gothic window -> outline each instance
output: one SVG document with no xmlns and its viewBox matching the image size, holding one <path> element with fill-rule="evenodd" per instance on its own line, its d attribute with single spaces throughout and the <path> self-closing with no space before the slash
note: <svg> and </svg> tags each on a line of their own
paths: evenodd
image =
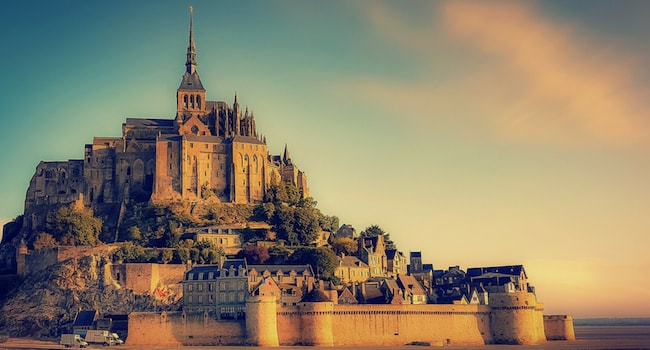
<svg viewBox="0 0 650 350">
<path fill-rule="evenodd" d="M 194 96 L 192 96 L 194 95 L 190 96 L 190 107 L 193 108 L 194 108 L 195 103 L 194 100 Z"/>
<path fill-rule="evenodd" d="M 197 94 L 196 100 L 197 104 L 197 108 L 199 108 L 200 110 L 201 106 L 201 97 L 198 95 Z"/>
<path fill-rule="evenodd" d="M 184 108 L 186 108 L 187 110 L 188 106 L 188 96 L 186 95 L 183 96 L 184 102 Z"/>
<path fill-rule="evenodd" d="M 258 173 L 258 160 L 256 155 L 254 155 L 253 158 L 254 168 L 256 173 Z"/>
</svg>

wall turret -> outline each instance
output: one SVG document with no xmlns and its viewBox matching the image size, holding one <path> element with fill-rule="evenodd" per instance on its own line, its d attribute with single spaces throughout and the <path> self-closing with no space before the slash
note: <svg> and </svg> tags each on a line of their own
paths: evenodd
<svg viewBox="0 0 650 350">
<path fill-rule="evenodd" d="M 250 296 L 246 299 L 246 326 L 247 344 L 251 345 L 275 347 L 279 346 L 279 342 L 277 320 L 277 301 L 276 294 L 279 290 L 273 279 L 269 278 L 261 281 L 261 283 L 252 291 Z"/>
<path fill-rule="evenodd" d="M 316 288 L 304 297 L 300 304 L 301 319 L 302 327 L 302 342 L 304 345 L 319 346 L 333 346 L 333 334 L 332 315 L 334 307 L 333 303 L 322 290 Z"/>
</svg>

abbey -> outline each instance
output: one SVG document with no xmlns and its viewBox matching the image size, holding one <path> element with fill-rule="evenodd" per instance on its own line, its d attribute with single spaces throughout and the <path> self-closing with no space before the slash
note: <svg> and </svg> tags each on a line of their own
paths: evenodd
<svg viewBox="0 0 650 350">
<path fill-rule="evenodd" d="M 122 137 L 95 137 L 92 144 L 85 145 L 84 159 L 54 162 L 42 162 L 38 165 L 27 192 L 25 207 L 25 226 L 34 228 L 43 223 L 44 218 L 33 215 L 36 207 L 82 202 L 87 207 L 114 207 L 133 197 L 150 198 L 155 201 L 194 200 L 216 195 L 222 202 L 237 203 L 256 203 L 262 201 L 265 191 L 271 183 L 290 182 L 299 188 L 305 197 L 309 196 L 306 176 L 293 162 L 286 147 L 283 156 L 269 155 L 265 137 L 258 134 L 253 113 L 242 109 L 236 93 L 232 105 L 222 101 L 209 101 L 198 73 L 192 18 L 190 13 L 190 26 L 184 73 L 176 93 L 177 107 L 175 117 L 168 119 L 148 119 L 128 118 L 122 127 Z"/>
</svg>

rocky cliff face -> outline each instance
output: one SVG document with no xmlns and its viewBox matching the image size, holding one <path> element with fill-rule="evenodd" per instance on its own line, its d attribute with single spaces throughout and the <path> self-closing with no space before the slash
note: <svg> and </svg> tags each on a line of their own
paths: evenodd
<svg viewBox="0 0 650 350">
<path fill-rule="evenodd" d="M 64 332 L 71 332 L 74 319 L 79 310 L 97 310 L 101 314 L 124 314 L 134 311 L 149 311 L 178 310 L 180 305 L 172 302 L 157 301 L 148 295 L 139 295 L 123 288 L 111 279 L 110 273 L 105 273 L 105 268 L 110 260 L 107 253 L 97 253 L 70 259 L 51 266 L 44 270 L 25 276 L 22 285 L 0 302 L 0 332 L 14 337 L 55 337 Z"/>
</svg>

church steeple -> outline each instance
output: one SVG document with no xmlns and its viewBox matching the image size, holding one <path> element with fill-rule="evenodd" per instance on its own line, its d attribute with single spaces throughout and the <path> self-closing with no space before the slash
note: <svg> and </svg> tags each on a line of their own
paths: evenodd
<svg viewBox="0 0 650 350">
<path fill-rule="evenodd" d="M 207 112 L 206 105 L 206 93 L 201 82 L 199 75 L 196 69 L 197 65 L 196 54 L 196 45 L 194 41 L 193 28 L 193 7 L 189 6 L 190 14 L 189 37 L 185 64 L 186 68 L 180 85 L 177 91 L 177 109 L 176 120 L 179 125 L 186 121 L 191 115 L 203 115 Z"/>
<path fill-rule="evenodd" d="M 190 6 L 190 17 L 189 38 L 187 51 L 186 68 L 186 72 L 193 75 L 196 71 L 197 62 L 196 59 L 196 46 L 194 41 L 193 32 L 193 8 L 194 7 Z"/>
<path fill-rule="evenodd" d="M 292 163 L 291 157 L 289 153 L 287 144 L 285 142 L 285 147 L 283 157 L 283 162 L 286 164 L 284 165 L 288 165 Z"/>
</svg>

